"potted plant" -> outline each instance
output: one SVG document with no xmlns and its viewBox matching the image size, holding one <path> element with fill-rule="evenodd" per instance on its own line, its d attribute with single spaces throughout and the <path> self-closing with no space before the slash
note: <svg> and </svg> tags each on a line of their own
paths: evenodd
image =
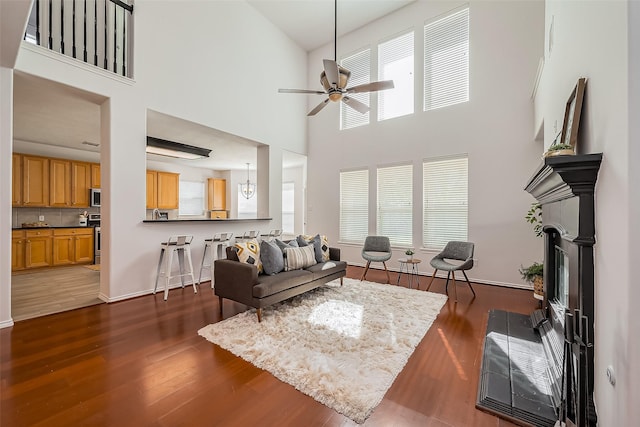
<svg viewBox="0 0 640 427">
<path fill-rule="evenodd" d="M 542 234 L 542 212 L 541 205 L 536 202 L 532 203 L 530 208 L 527 212 L 525 219 L 534 226 L 533 229 L 537 237 L 540 237 Z"/>
<path fill-rule="evenodd" d="M 544 156 L 545 157 L 561 155 L 575 155 L 574 150 L 572 146 L 568 144 L 560 143 L 555 143 L 549 147 Z"/>
<path fill-rule="evenodd" d="M 405 251 L 405 255 L 407 255 L 407 258 L 409 261 L 412 260 L 414 253 L 414 251 L 410 248 Z"/>
<path fill-rule="evenodd" d="M 543 264 L 536 262 L 527 267 L 521 266 L 519 271 L 523 279 L 528 283 L 533 284 L 534 288 L 534 296 L 537 298 L 542 299 L 544 294 L 543 277 Z"/>
</svg>

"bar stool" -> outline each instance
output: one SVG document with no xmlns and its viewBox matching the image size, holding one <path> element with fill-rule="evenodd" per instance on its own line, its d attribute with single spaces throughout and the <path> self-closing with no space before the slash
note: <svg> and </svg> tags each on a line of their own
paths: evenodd
<svg viewBox="0 0 640 427">
<path fill-rule="evenodd" d="M 209 269 L 211 276 L 211 288 L 214 289 L 214 279 L 213 275 L 214 261 L 217 259 L 222 259 L 225 252 L 225 248 L 229 246 L 233 233 L 221 233 L 213 235 L 213 238 L 205 239 L 205 245 L 200 269 L 198 283 L 199 285 L 201 282 L 202 273 L 203 269 Z M 210 254 L 210 264 L 206 265 L 205 260 L 207 257 L 207 250 Z"/>
<path fill-rule="evenodd" d="M 192 284 L 194 289 L 194 293 L 197 293 L 196 283 L 193 270 L 190 246 L 194 236 L 182 235 L 172 236 L 165 242 L 161 243 L 161 251 L 157 270 L 157 274 L 153 293 L 156 293 L 159 278 L 162 274 L 165 278 L 164 300 L 167 300 L 169 290 L 170 280 L 175 277 L 180 277 L 182 286 L 184 289 L 184 276 L 191 276 Z M 172 264 L 174 252 L 177 252 L 179 264 L 179 274 L 172 274 Z M 189 271 L 185 271 L 184 264 L 184 258 L 185 252 L 188 261 Z M 164 271 L 162 271 L 163 260 L 166 255 L 166 261 Z"/>
<path fill-rule="evenodd" d="M 249 230 L 251 231 L 247 231 L 241 236 L 236 237 L 236 241 L 243 242 L 254 239 L 258 240 L 257 239 L 259 238 L 260 234 L 258 230 Z"/>
<path fill-rule="evenodd" d="M 263 240 L 272 241 L 277 238 L 280 238 L 282 234 L 282 230 L 277 229 L 273 229 L 275 230 L 272 230 L 267 234 L 260 235 Z"/>
</svg>

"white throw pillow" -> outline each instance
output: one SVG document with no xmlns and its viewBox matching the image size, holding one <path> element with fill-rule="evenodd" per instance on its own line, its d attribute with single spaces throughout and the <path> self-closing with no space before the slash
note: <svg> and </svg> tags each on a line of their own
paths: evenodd
<svg viewBox="0 0 640 427">
<path fill-rule="evenodd" d="M 287 271 L 305 268 L 317 264 L 315 257 L 314 251 L 314 247 L 310 245 L 299 248 L 285 248 L 285 271 Z"/>
</svg>

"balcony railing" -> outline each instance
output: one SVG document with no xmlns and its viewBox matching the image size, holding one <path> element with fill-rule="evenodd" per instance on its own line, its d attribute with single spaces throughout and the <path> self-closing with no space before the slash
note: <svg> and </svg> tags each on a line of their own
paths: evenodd
<svg viewBox="0 0 640 427">
<path fill-rule="evenodd" d="M 36 44 L 123 76 L 132 77 L 132 53 L 131 35 L 133 7 L 133 0 L 35 0 L 28 24 L 24 39 L 29 42 Z"/>
</svg>

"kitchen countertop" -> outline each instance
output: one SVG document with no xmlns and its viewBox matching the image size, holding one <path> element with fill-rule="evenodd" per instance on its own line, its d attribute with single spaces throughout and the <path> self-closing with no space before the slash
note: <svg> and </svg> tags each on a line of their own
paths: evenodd
<svg viewBox="0 0 640 427">
<path fill-rule="evenodd" d="M 47 229 L 67 229 L 86 228 L 93 228 L 93 226 L 78 226 L 80 225 L 74 226 L 53 226 L 49 225 L 51 226 L 31 227 L 16 227 L 11 229 L 14 230 L 26 230 Z"/>
<path fill-rule="evenodd" d="M 195 218 L 193 219 L 167 219 L 147 220 L 143 220 L 142 223 L 166 223 L 189 222 L 237 222 L 260 221 L 269 221 L 273 218 L 249 218 L 245 219 L 223 218 Z"/>
</svg>

